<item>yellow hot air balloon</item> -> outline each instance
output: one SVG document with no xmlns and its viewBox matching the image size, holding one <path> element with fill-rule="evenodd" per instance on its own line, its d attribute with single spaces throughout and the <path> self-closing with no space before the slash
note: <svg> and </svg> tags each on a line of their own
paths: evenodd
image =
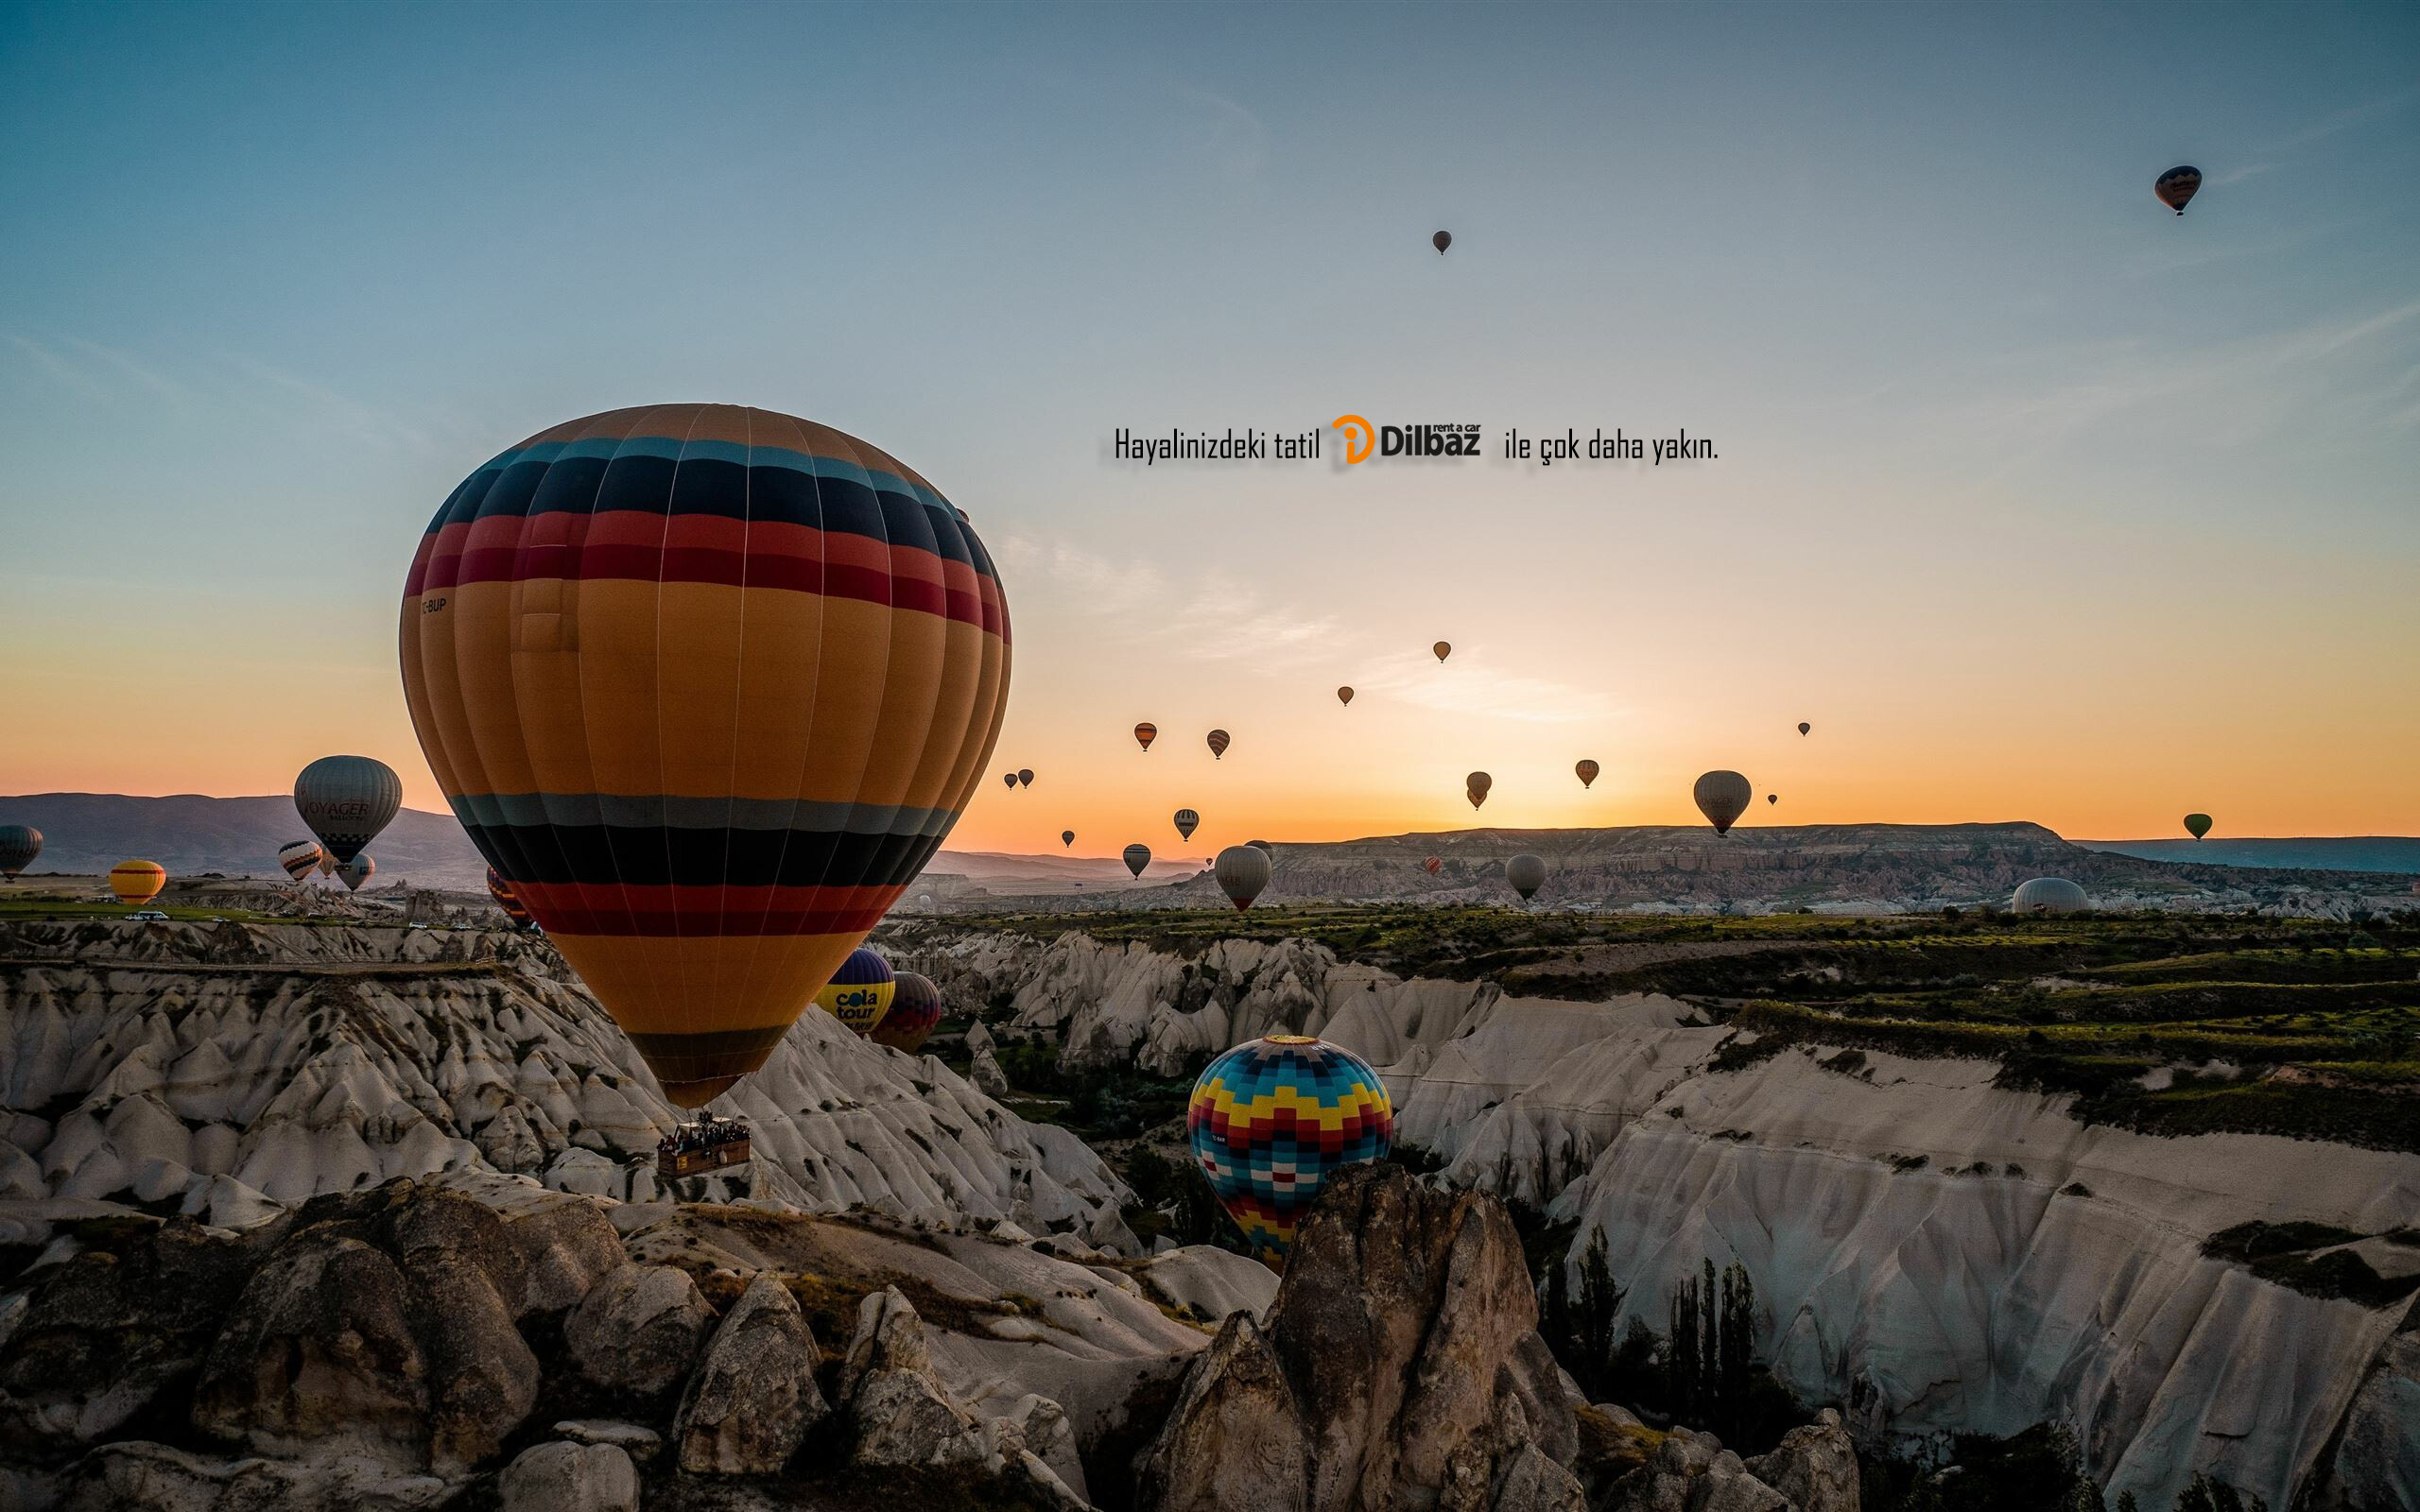
<svg viewBox="0 0 2420 1512">
<path fill-rule="evenodd" d="M 473 839 L 647 1060 L 673 1103 L 697 1108 L 757 1067 L 943 841 L 986 769 L 1005 708 L 1011 659 L 1008 611 L 993 562 L 962 513 L 896 458 L 831 428 L 769 411 L 717 404 L 612 411 L 543 431 L 479 468 L 441 507 L 420 544 L 406 585 L 399 630 L 405 687 L 414 725 L 436 778 Z"/>
<path fill-rule="evenodd" d="M 167 874 L 163 867 L 152 861 L 136 859 L 122 861 L 113 867 L 108 876 L 108 885 L 119 902 L 130 905 L 140 905 L 156 897 L 164 885 Z"/>
</svg>

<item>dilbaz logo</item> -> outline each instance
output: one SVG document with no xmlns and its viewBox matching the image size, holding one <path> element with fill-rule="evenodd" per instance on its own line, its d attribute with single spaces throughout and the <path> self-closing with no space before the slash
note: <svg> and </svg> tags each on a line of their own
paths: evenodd
<svg viewBox="0 0 2420 1512">
<path fill-rule="evenodd" d="M 1363 416 L 1345 413 L 1331 422 L 1331 429 L 1344 431 L 1346 464 L 1357 464 L 1373 456 L 1417 458 L 1464 457 L 1478 455 L 1480 425 L 1474 423 L 1456 423 L 1375 426 Z"/>
</svg>

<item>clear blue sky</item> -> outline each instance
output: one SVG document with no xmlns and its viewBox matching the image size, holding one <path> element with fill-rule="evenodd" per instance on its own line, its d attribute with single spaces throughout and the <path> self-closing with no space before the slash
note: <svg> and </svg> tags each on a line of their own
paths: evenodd
<svg viewBox="0 0 2420 1512">
<path fill-rule="evenodd" d="M 1135 717 L 1225 723 L 1270 753 L 1264 803 L 1354 758 L 1269 738 L 1340 681 L 1371 681 L 1373 729 L 1420 752 L 1315 805 L 1346 831 L 1454 822 L 1462 770 L 1494 764 L 1506 823 L 1679 818 L 1696 768 L 1752 763 L 1771 730 L 1810 715 L 1840 733 L 1829 766 L 1793 750 L 1797 819 L 2039 817 L 2076 833 L 2166 833 L 2185 806 L 2246 816 L 2234 833 L 2415 828 L 2411 673 L 2420 636 L 2420 8 L 2154 9 L 2058 6 L 1574 9 L 0 6 L 0 687 L 23 747 L 0 750 L 0 788 L 271 791 L 320 748 L 374 748 L 432 804 L 394 686 L 391 610 L 415 537 L 452 484 L 507 443 L 568 416 L 663 399 L 729 399 L 807 414 L 898 452 L 971 511 L 1008 570 L 1022 653 L 1008 743 L 1072 773 Z M 1340 413 L 1714 432 L 1723 461 L 1689 474 L 1130 472 L 1101 455 L 1117 425 L 1319 424 Z M 1609 767 L 1598 811 L 1504 776 L 1593 752 Z M 1415 652 L 1441 634 L 1469 648 L 1468 686 L 1414 686 Z M 2210 180 L 2183 221 L 2151 201 L 2152 176 L 2187 161 Z M 978 808 L 967 834 L 1006 848 L 1034 837 Z M 2324 792 L 2299 778 L 2322 752 L 2345 765 Z"/>
</svg>

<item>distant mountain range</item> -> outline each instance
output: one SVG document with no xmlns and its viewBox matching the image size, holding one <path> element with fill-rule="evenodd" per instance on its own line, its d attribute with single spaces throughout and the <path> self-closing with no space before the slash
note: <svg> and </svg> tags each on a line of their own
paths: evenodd
<svg viewBox="0 0 2420 1512">
<path fill-rule="evenodd" d="M 310 838 L 288 796 L 221 798 L 199 795 L 155 797 L 79 793 L 0 796 L 0 824 L 28 824 L 44 833 L 44 847 L 29 873 L 99 874 L 130 857 L 156 861 L 177 878 L 206 874 L 275 876 L 275 851 L 289 841 Z M 475 891 L 484 884 L 485 863 L 452 815 L 405 809 L 369 849 L 378 865 L 377 885 L 401 883 Z M 1047 894 L 1091 886 L 1131 886 L 1134 882 L 1120 860 L 1063 855 L 1026 856 L 944 850 L 926 870 L 929 881 L 960 876 L 976 888 Z M 1193 875 L 1206 864 L 1199 859 L 1154 861 L 1145 873 L 1146 881 L 1169 881 Z"/>
<path fill-rule="evenodd" d="M 2229 839 L 2072 840 L 2082 848 L 2146 859 L 2209 865 L 2420 874 L 2420 838 L 2396 836 L 2360 836 L 2356 837 L 2270 837 Z"/>
</svg>

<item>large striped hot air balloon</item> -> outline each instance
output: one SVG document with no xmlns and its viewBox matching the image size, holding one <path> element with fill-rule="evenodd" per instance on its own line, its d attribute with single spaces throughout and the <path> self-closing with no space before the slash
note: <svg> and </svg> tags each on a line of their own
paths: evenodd
<svg viewBox="0 0 2420 1512">
<path fill-rule="evenodd" d="M 415 726 L 439 782 L 474 840 L 636 1046 L 675 1103 L 697 1108 L 756 1067 L 942 843 L 986 768 L 1005 707 L 1011 655 L 1008 612 L 992 560 L 961 514 L 911 469 L 861 440 L 789 415 L 729 405 L 685 404 L 615 411 L 553 427 L 505 452 L 466 479 L 430 523 L 406 582 L 401 629 L 405 684 Z"/>
<path fill-rule="evenodd" d="M 1181 808 L 1172 815 L 1172 822 L 1183 839 L 1188 840 L 1200 824 L 1199 813 L 1189 808 Z"/>
<path fill-rule="evenodd" d="M 138 906 L 156 897 L 165 885 L 166 871 L 158 863 L 147 860 L 124 860 L 113 867 L 108 876 L 108 885 L 118 902 Z"/>
<path fill-rule="evenodd" d="M 857 946 L 816 995 L 816 1005 L 861 1036 L 869 1034 L 886 1015 L 895 996 L 896 975 L 888 962 L 871 948 Z"/>
<path fill-rule="evenodd" d="M 531 915 L 513 891 L 510 884 L 491 865 L 486 871 L 486 886 L 492 898 L 516 926 L 527 927 L 531 923 Z"/>
<path fill-rule="evenodd" d="M 350 892 L 357 891 L 374 873 L 376 867 L 374 859 L 364 851 L 339 866 L 337 874 L 338 879 Z"/>
<path fill-rule="evenodd" d="M 302 882 L 317 869 L 323 855 L 322 848 L 314 840 L 298 840 L 285 845 L 278 850 L 276 858 L 281 868 L 296 883 Z"/>
<path fill-rule="evenodd" d="M 1237 1046 L 1212 1061 L 1198 1079 L 1188 1103 L 1187 1123 L 1191 1148 L 1210 1184 L 1259 1258 L 1273 1268 L 1281 1268 L 1300 1214 L 1309 1207 L 1333 1172 L 1347 1164 L 1384 1158 L 1392 1143 L 1392 1107 L 1382 1081 L 1364 1060 L 1339 1047 L 1305 1036 L 1273 1035 Z"/>
<path fill-rule="evenodd" d="M 43 847 L 43 837 L 39 831 L 26 824 L 0 825 L 0 873 L 12 883 L 21 871 L 38 856 Z"/>
<path fill-rule="evenodd" d="M 943 1015 L 943 1004 L 937 987 L 930 979 L 917 972 L 898 971 L 891 1005 L 867 1037 L 878 1042 L 909 1054 L 917 1054 Z"/>
<path fill-rule="evenodd" d="M 393 818 L 401 807 L 401 781 L 389 766 L 375 759 L 353 754 L 322 757 L 309 764 L 296 778 L 293 793 L 297 812 L 321 843 L 329 862 L 337 867 L 354 858 Z"/>
</svg>

